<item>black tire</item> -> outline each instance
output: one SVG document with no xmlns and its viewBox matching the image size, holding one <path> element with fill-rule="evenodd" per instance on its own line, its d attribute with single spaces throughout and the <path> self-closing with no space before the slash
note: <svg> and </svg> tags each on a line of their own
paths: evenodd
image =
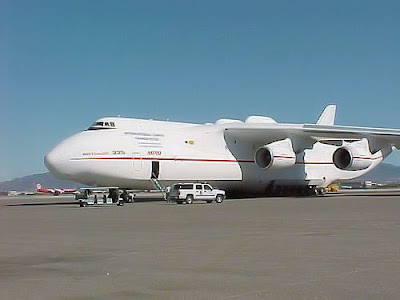
<svg viewBox="0 0 400 300">
<path fill-rule="evenodd" d="M 119 201 L 119 195 L 118 190 L 114 189 L 110 189 L 109 192 L 108 198 L 111 198 L 113 203 L 115 204 L 116 203 Z"/>
<path fill-rule="evenodd" d="M 194 199 L 193 200 L 193 195 L 187 195 L 186 199 L 186 203 L 188 204 L 192 204 Z"/>
<path fill-rule="evenodd" d="M 121 195 L 122 201 L 125 203 L 127 203 L 129 200 L 128 194 L 125 192 L 124 191 Z"/>
<path fill-rule="evenodd" d="M 224 199 L 225 198 L 221 195 L 217 195 L 215 201 L 217 203 L 222 203 Z"/>
</svg>

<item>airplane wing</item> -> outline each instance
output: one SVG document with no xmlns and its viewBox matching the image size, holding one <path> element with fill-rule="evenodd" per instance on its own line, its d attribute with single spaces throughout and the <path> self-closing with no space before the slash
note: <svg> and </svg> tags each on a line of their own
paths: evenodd
<svg viewBox="0 0 400 300">
<path fill-rule="evenodd" d="M 376 139 L 394 146 L 398 149 L 400 148 L 400 129 L 373 128 L 365 127 L 338 126 L 337 125 L 331 126 L 322 126 L 310 124 L 306 124 L 304 127 L 304 131 L 312 136 L 318 140 L 335 137 L 337 138 L 348 139 L 354 138 L 356 139 L 365 138 L 369 139 L 370 138 Z"/>
<path fill-rule="evenodd" d="M 309 124 L 298 125 L 288 124 L 232 124 L 232 126 L 225 127 L 225 136 L 236 138 L 243 140 L 253 140 L 264 141 L 267 143 L 287 138 L 298 139 L 296 138 L 301 138 L 305 140 L 309 140 L 309 143 L 314 143 L 318 141 L 331 140 L 357 140 L 365 138 L 393 146 L 400 150 L 400 129 L 392 129 L 376 128 L 343 126 L 333 125 L 327 126 L 323 125 Z"/>
<path fill-rule="evenodd" d="M 236 124 L 231 124 L 225 127 L 225 136 L 228 137 L 251 140 L 253 142 L 263 142 L 268 143 L 283 139 L 290 138 L 304 147 L 312 144 L 318 141 L 347 140 L 359 140 L 365 138 L 378 147 L 385 145 L 393 146 L 400 150 L 400 129 L 373 128 L 367 127 L 342 126 L 334 125 L 336 114 L 336 105 L 330 103 L 324 110 L 315 124 L 281 124 L 269 121 L 264 123 L 260 122 Z"/>
</svg>

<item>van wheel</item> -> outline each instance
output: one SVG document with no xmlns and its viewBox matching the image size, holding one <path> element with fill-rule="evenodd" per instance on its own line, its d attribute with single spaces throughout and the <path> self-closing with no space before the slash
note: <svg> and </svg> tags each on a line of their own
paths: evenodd
<svg viewBox="0 0 400 300">
<path fill-rule="evenodd" d="M 187 195 L 186 199 L 186 203 L 188 204 L 192 204 L 193 202 L 193 196 L 191 195 Z"/>
<path fill-rule="evenodd" d="M 217 204 L 218 203 L 222 203 L 223 201 L 223 196 L 221 195 L 217 195 L 215 200 Z"/>
</svg>

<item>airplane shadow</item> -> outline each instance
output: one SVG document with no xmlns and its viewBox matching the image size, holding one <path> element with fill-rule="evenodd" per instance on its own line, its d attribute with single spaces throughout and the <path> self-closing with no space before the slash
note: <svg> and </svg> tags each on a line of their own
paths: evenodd
<svg viewBox="0 0 400 300">
<path fill-rule="evenodd" d="M 382 192 L 384 193 L 347 193 L 329 194 L 324 196 L 333 197 L 374 197 L 399 197 L 400 195 L 400 193 L 398 192 L 386 193 Z"/>
<path fill-rule="evenodd" d="M 4 206 L 11 207 L 30 206 L 48 206 L 65 205 L 78 205 L 79 203 L 75 201 L 76 202 L 50 202 L 32 203 L 28 203 L 10 204 Z"/>
</svg>

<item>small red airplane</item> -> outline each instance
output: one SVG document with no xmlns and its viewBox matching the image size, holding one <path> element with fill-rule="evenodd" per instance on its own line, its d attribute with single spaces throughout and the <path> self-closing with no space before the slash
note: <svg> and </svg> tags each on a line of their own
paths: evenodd
<svg viewBox="0 0 400 300">
<path fill-rule="evenodd" d="M 40 185 L 42 184 L 37 183 L 36 186 L 36 192 L 38 193 L 42 193 L 51 194 L 57 196 L 61 194 L 73 194 L 77 192 L 77 190 L 75 189 L 56 188 L 44 188 Z"/>
</svg>

